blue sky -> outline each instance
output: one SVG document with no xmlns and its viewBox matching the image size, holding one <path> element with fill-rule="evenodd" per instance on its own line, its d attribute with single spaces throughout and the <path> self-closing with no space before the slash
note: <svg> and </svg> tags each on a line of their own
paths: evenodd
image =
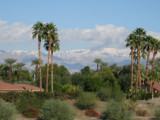
<svg viewBox="0 0 160 120">
<path fill-rule="evenodd" d="M 158 36 L 160 32 L 160 6 L 159 8 L 160 2 L 159 0 L 44 0 L 7 0 L 1 0 L 0 5 L 0 19 L 2 23 L 0 27 L 0 50 L 25 50 L 29 51 L 33 50 L 37 50 L 37 40 L 33 41 L 26 36 L 30 32 L 29 28 L 38 21 L 47 22 L 53 22 L 58 28 L 60 38 L 63 38 L 60 43 L 61 44 L 60 48 L 62 51 L 78 49 L 87 49 L 94 48 L 96 49 L 101 47 L 105 48 L 109 47 L 120 48 L 120 46 L 124 46 L 124 42 L 122 40 L 118 40 L 119 37 L 124 36 L 122 38 L 125 42 L 125 38 L 128 34 L 130 32 L 134 30 L 138 27 L 141 27 L 155 35 Z M 90 36 L 97 34 L 98 36 L 102 30 L 103 34 L 99 36 L 100 37 L 95 39 Z M 21 25 L 25 32 L 23 33 L 19 30 L 17 30 Z M 105 30 L 114 31 L 110 33 L 106 33 Z M 20 34 L 16 36 L 16 32 Z M 18 25 L 13 25 L 18 22 Z M 116 29 L 116 34 L 113 33 Z M 4 32 L 2 28 L 6 29 Z M 122 34 L 121 28 L 124 32 Z M 113 35 L 108 37 L 111 33 Z M 118 38 L 111 38 L 115 36 Z M 113 26 L 107 26 L 111 24 Z M 13 36 L 9 33 L 13 33 Z M 86 32 L 89 34 L 87 36 Z M 6 33 L 6 37 L 4 36 Z M 20 35 L 24 35 L 24 37 Z M 118 45 L 114 45 L 117 43 Z"/>
</svg>

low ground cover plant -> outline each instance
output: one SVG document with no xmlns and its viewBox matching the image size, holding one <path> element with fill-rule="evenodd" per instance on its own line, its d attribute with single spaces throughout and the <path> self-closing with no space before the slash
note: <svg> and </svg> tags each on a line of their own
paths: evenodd
<svg viewBox="0 0 160 120">
<path fill-rule="evenodd" d="M 140 116 L 145 117 L 147 115 L 147 111 L 145 110 L 137 110 L 136 113 L 137 116 Z"/>
<path fill-rule="evenodd" d="M 79 108 L 84 109 L 90 109 L 94 108 L 97 102 L 96 97 L 96 95 L 92 93 L 82 92 L 84 93 L 82 93 L 78 96 L 76 100 L 76 104 L 77 104 Z"/>
<path fill-rule="evenodd" d="M 86 115 L 90 117 L 98 117 L 99 115 L 99 113 L 92 109 L 90 109 L 86 111 L 85 114 Z"/>
<path fill-rule="evenodd" d="M 74 111 L 72 107 L 67 103 L 61 101 L 57 99 L 49 99 L 51 100 L 46 100 L 41 110 L 40 111 L 40 116 L 42 119 L 43 120 L 74 120 Z"/>
</svg>

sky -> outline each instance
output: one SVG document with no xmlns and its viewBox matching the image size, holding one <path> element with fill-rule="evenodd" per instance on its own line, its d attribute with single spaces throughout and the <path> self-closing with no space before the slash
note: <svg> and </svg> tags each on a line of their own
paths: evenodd
<svg viewBox="0 0 160 120">
<path fill-rule="evenodd" d="M 38 48 L 38 44 L 37 39 L 32 40 L 32 26 L 39 21 L 44 22 L 53 22 L 57 26 L 58 30 L 59 37 L 60 43 L 60 51 L 69 51 L 83 49 L 88 49 L 93 51 L 107 48 L 124 49 L 125 47 L 125 40 L 128 35 L 138 27 L 144 28 L 148 34 L 152 35 L 157 38 L 160 38 L 160 6 L 159 8 L 160 2 L 159 0 L 44 0 L 1 0 L 0 3 L 0 50 L 11 51 L 15 50 L 32 51 L 36 51 Z M 46 52 L 45 51 L 42 42 L 42 51 Z"/>
</svg>

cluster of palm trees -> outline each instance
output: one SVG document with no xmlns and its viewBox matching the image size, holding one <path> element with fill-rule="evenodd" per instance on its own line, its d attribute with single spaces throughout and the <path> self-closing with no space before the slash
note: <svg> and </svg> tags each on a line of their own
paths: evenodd
<svg viewBox="0 0 160 120">
<path fill-rule="evenodd" d="M 46 87 L 46 92 L 48 92 L 48 75 L 49 67 L 50 53 L 51 55 L 51 92 L 53 92 L 53 52 L 57 50 L 59 50 L 59 43 L 57 30 L 56 26 L 52 23 L 47 23 L 37 22 L 37 23 L 33 25 L 32 30 L 33 28 L 33 34 L 32 32 L 33 38 L 33 39 L 37 37 L 38 37 L 38 43 L 39 59 L 39 65 L 40 81 L 40 88 L 42 91 L 42 82 L 41 65 L 41 40 L 45 40 L 45 42 L 44 46 L 48 52 L 48 59 L 47 68 Z"/>
<path fill-rule="evenodd" d="M 146 86 L 147 82 L 151 82 L 150 83 L 150 92 L 153 92 L 153 75 L 154 69 L 155 57 L 160 49 L 160 41 L 152 36 L 146 35 L 146 31 L 145 30 L 141 28 L 138 28 L 134 31 L 127 37 L 126 42 L 126 46 L 129 47 L 130 47 L 131 51 L 130 56 L 131 54 L 131 93 L 133 93 L 133 60 L 137 60 L 136 80 L 136 94 L 138 91 L 138 89 L 141 89 L 141 82 L 140 65 L 140 61 L 141 57 L 145 59 L 147 55 L 146 69 L 145 86 L 145 90 L 147 93 L 147 88 Z M 152 66 L 150 74 L 151 76 L 149 81 L 149 70 L 148 68 L 151 51 L 152 53 L 153 51 Z"/>
<path fill-rule="evenodd" d="M 105 67 L 108 66 L 108 63 L 103 61 L 99 58 L 95 58 L 93 62 L 97 64 L 97 71 L 100 70 L 101 70 Z"/>
<path fill-rule="evenodd" d="M 19 81 L 21 81 L 21 77 L 22 69 L 25 65 L 25 63 L 21 62 L 19 62 L 15 64 L 14 63 L 18 60 L 13 58 L 12 58 L 8 58 L 4 60 L 6 64 L 3 64 L 1 70 L 3 71 L 4 69 L 4 79 L 5 77 L 5 72 L 8 70 L 5 68 L 9 67 L 9 79 L 11 84 L 12 82 L 12 75 L 13 67 L 15 71 L 19 71 Z"/>
</svg>

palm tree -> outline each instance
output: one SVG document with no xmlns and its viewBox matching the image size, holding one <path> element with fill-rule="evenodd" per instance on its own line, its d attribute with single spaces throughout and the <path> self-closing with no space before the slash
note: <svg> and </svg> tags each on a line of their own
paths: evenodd
<svg viewBox="0 0 160 120">
<path fill-rule="evenodd" d="M 53 92 L 53 52 L 57 51 L 58 49 L 59 51 L 59 45 L 58 34 L 54 34 L 56 35 L 51 39 L 53 39 L 51 45 L 51 92 Z M 49 44 L 47 40 L 44 45 L 45 48 L 48 52 L 49 46 Z"/>
<path fill-rule="evenodd" d="M 149 62 L 150 54 L 153 49 L 153 39 L 155 39 L 151 36 L 146 36 L 145 43 L 146 41 L 145 48 L 147 52 L 147 57 L 146 68 L 146 72 L 145 85 L 145 92 L 147 92 L 147 88 L 146 84 L 147 86 L 148 76 L 148 68 Z"/>
<path fill-rule="evenodd" d="M 57 29 L 55 25 L 52 24 L 54 23 L 47 23 L 45 26 L 44 33 L 46 41 L 48 41 L 48 58 L 47 69 L 46 84 L 46 92 L 48 92 L 48 79 L 49 65 L 49 61 L 50 55 L 51 45 L 54 39 L 57 39 L 55 38 L 57 34 L 56 30 L 57 32 Z"/>
<path fill-rule="evenodd" d="M 25 65 L 25 63 L 21 62 L 18 63 L 14 65 L 19 71 L 19 81 L 21 81 L 21 77 L 22 69 Z"/>
<path fill-rule="evenodd" d="M 41 67 L 41 49 L 40 51 L 41 43 L 41 39 L 45 38 L 44 37 L 43 33 L 44 29 L 44 26 L 42 22 L 37 22 L 37 23 L 33 25 L 32 30 L 33 28 L 33 34 L 32 32 L 33 36 L 33 39 L 37 37 L 38 35 L 38 44 L 39 58 L 39 65 L 40 79 L 40 90 L 42 90 L 42 80 Z"/>
<path fill-rule="evenodd" d="M 160 44 L 159 40 L 158 40 L 154 38 L 153 41 L 153 49 L 154 49 L 152 61 L 152 67 L 151 72 L 155 71 L 154 70 L 155 58 L 155 57 L 157 54 L 159 50 L 160 52 Z M 151 75 L 151 81 L 150 85 L 151 87 L 150 88 L 150 92 L 153 92 L 153 88 L 152 79 L 153 79 Z"/>
<path fill-rule="evenodd" d="M 99 58 L 95 58 L 95 60 L 93 62 L 97 64 L 97 71 L 100 70 L 98 69 L 100 64 L 100 63 L 103 61 Z"/>
<path fill-rule="evenodd" d="M 5 63 L 9 65 L 10 69 L 9 76 L 10 83 L 11 83 L 12 77 L 12 66 L 17 60 L 18 59 L 11 58 L 7 58 L 6 60 L 5 58 Z"/>
<path fill-rule="evenodd" d="M 2 76 L 3 74 L 3 80 L 7 80 L 7 79 L 9 68 L 6 64 L 2 64 L 0 67 L 0 72 Z"/>
<path fill-rule="evenodd" d="M 141 90 L 141 80 L 140 75 L 141 77 L 140 72 L 140 56 L 141 58 L 140 53 L 142 49 L 141 48 L 142 44 L 144 44 L 144 40 L 146 35 L 146 31 L 145 33 L 144 29 L 140 28 L 137 28 L 134 32 L 136 35 L 135 43 L 137 50 L 137 78 L 139 82 L 139 86 Z"/>
<path fill-rule="evenodd" d="M 31 66 L 35 65 L 36 67 L 35 66 L 36 75 L 36 79 L 37 81 L 38 71 L 39 59 L 35 59 L 33 60 L 32 61 Z M 42 65 L 42 61 L 41 59 L 41 63 Z"/>
<path fill-rule="evenodd" d="M 135 48 L 135 43 L 136 35 L 137 34 L 133 33 L 129 35 L 126 40 L 126 47 L 130 47 L 131 51 L 130 56 L 131 54 L 131 93 L 133 93 L 133 55 Z M 136 93 L 138 90 L 138 84 L 136 84 Z M 137 81 L 136 83 L 138 83 Z M 138 82 L 138 79 L 137 80 Z"/>
</svg>

